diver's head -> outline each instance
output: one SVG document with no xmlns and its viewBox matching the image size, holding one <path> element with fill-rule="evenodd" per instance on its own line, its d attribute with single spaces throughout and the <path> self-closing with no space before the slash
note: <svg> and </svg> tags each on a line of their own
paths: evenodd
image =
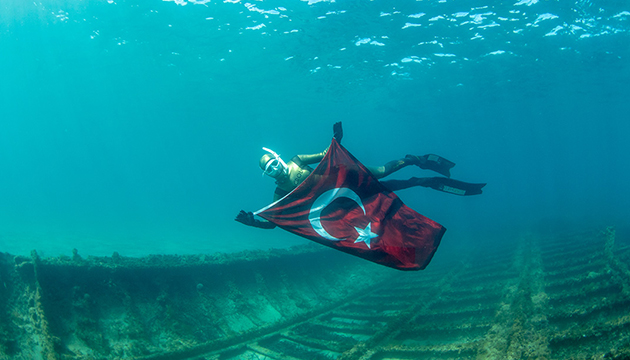
<svg viewBox="0 0 630 360">
<path fill-rule="evenodd" d="M 286 163 L 282 160 L 278 154 L 266 148 L 262 148 L 269 153 L 265 154 L 260 158 L 259 165 L 263 171 L 263 173 L 271 177 L 276 178 L 287 171 L 287 167 Z"/>
</svg>

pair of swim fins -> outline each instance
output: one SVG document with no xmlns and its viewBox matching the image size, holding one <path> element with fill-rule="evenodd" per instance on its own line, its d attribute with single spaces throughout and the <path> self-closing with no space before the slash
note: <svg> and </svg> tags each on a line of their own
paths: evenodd
<svg viewBox="0 0 630 360">
<path fill-rule="evenodd" d="M 419 186 L 428 187 L 440 191 L 457 195 L 465 196 L 481 194 L 482 189 L 487 183 L 480 183 L 474 184 L 452 179 L 450 179 L 450 169 L 454 167 L 455 163 L 438 155 L 430 154 L 421 156 L 411 155 L 406 155 L 406 159 L 410 160 L 413 164 L 418 166 L 422 169 L 432 170 L 446 177 L 436 177 L 418 178 L 414 177 L 408 180 L 391 182 L 389 185 L 399 189 L 415 186 Z"/>
<path fill-rule="evenodd" d="M 454 167 L 455 163 L 444 158 L 438 155 L 432 154 L 428 154 L 422 156 L 410 155 L 406 155 L 405 158 L 410 160 L 413 164 L 418 166 L 422 169 L 432 170 L 446 177 L 450 177 L 450 169 Z"/>
</svg>

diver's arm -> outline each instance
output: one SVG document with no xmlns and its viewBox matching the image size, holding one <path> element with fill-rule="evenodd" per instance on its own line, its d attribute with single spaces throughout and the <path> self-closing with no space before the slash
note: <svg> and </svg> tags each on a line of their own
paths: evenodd
<svg viewBox="0 0 630 360">
<path fill-rule="evenodd" d="M 247 212 L 242 209 L 234 220 L 246 225 L 266 229 L 272 229 L 276 227 L 275 224 L 265 220 L 261 220 L 255 219 L 252 212 Z"/>
<path fill-rule="evenodd" d="M 302 164 L 307 165 L 311 164 L 318 163 L 323 159 L 327 152 L 329 148 L 328 148 L 322 152 L 317 154 L 307 155 L 298 155 L 296 156 Z M 342 122 L 338 122 L 333 125 L 333 136 L 337 141 L 340 145 L 343 135 Z"/>
<path fill-rule="evenodd" d="M 301 164 L 306 165 L 317 163 L 318 163 L 323 159 L 326 154 L 328 150 L 328 148 L 322 152 L 317 154 L 303 155 L 296 155 L 296 156 Z"/>
<path fill-rule="evenodd" d="M 261 218 L 257 220 L 252 212 L 247 212 L 242 209 L 235 219 L 235 220 L 244 224 L 250 226 L 266 229 L 272 229 L 277 226 L 273 223 Z M 286 191 L 278 187 L 274 192 L 273 201 L 274 203 L 282 198 L 290 192 Z"/>
</svg>

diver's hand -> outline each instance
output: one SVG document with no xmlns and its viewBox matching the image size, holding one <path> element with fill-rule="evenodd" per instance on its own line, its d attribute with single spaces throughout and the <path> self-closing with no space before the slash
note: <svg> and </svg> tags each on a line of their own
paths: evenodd
<svg viewBox="0 0 630 360">
<path fill-rule="evenodd" d="M 261 221 L 254 218 L 254 214 L 251 212 L 247 212 L 242 209 L 234 220 L 243 224 L 254 227 L 265 229 L 272 229 L 276 227 L 274 223 L 267 221 Z"/>
<path fill-rule="evenodd" d="M 247 212 L 243 210 L 242 209 L 236 217 L 235 220 L 236 221 L 249 226 L 255 226 L 256 221 L 252 212 Z"/>
<path fill-rule="evenodd" d="M 341 143 L 343 136 L 342 122 L 338 122 L 333 125 L 333 130 L 334 138 L 338 141 L 336 142 Z"/>
</svg>

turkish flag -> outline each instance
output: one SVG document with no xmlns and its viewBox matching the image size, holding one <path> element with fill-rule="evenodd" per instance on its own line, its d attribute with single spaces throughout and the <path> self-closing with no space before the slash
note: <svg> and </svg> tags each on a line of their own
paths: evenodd
<svg viewBox="0 0 630 360">
<path fill-rule="evenodd" d="M 316 168 L 297 188 L 281 199 L 255 213 L 265 219 L 288 231 L 324 245 L 371 261 L 383 265 L 402 270 L 422 270 L 428 265 L 436 250 L 446 229 L 441 225 L 406 206 L 397 196 L 378 181 L 371 172 L 334 139 L 326 155 Z"/>
</svg>

